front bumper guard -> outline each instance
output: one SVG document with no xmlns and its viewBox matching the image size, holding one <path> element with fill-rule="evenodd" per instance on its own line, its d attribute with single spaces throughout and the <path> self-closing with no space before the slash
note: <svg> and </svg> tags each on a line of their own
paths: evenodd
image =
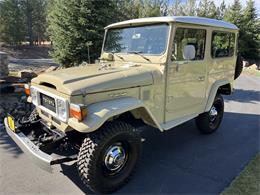
<svg viewBox="0 0 260 195">
<path fill-rule="evenodd" d="M 21 149 L 24 153 L 26 153 L 33 162 L 41 168 L 49 172 L 53 172 L 53 168 L 51 166 L 52 159 L 51 155 L 49 155 L 43 152 L 31 141 L 25 136 L 22 132 L 16 133 L 11 130 L 8 125 L 7 118 L 5 118 L 4 121 L 5 126 L 7 134 L 10 136 Z"/>
<path fill-rule="evenodd" d="M 49 172 L 53 172 L 53 168 L 52 165 L 57 164 L 63 163 L 64 162 L 68 162 L 76 159 L 77 155 L 68 156 L 64 157 L 65 156 L 58 156 L 62 158 L 54 158 L 50 155 L 40 150 L 38 146 L 37 146 L 28 138 L 21 132 L 16 133 L 11 130 L 8 125 L 7 118 L 4 119 L 5 128 L 7 133 L 21 149 L 24 153 L 26 153 L 29 157 L 36 165 L 44 170 Z"/>
</svg>

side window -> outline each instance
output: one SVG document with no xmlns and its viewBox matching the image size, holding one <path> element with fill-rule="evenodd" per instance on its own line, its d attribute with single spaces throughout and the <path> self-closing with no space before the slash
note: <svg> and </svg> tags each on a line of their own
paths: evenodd
<svg viewBox="0 0 260 195">
<path fill-rule="evenodd" d="M 235 48 L 235 35 L 234 33 L 224 32 L 213 32 L 212 37 L 211 50 L 211 54 L 213 58 L 224 57 L 228 57 L 233 56 Z"/>
<path fill-rule="evenodd" d="M 203 60 L 204 58 L 205 50 L 206 34 L 206 30 L 199 29 L 181 28 L 177 28 L 176 31 L 174 40 L 173 45 L 173 51 L 172 56 L 173 54 L 173 60 L 177 61 L 181 61 L 184 60 L 183 55 L 183 49 L 185 45 L 193 45 L 195 48 L 195 59 L 192 60 Z"/>
</svg>

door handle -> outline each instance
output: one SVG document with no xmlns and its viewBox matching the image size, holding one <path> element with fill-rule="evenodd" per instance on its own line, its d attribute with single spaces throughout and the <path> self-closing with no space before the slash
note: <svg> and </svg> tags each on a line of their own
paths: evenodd
<svg viewBox="0 0 260 195">
<path fill-rule="evenodd" d="M 198 79 L 198 81 L 204 81 L 205 80 L 205 76 L 199 76 Z"/>
</svg>

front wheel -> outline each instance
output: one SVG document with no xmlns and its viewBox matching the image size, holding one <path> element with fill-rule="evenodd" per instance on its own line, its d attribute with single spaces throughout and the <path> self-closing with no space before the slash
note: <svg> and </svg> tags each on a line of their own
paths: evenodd
<svg viewBox="0 0 260 195">
<path fill-rule="evenodd" d="M 114 121 L 106 124 L 99 130 L 91 134 L 84 140 L 79 152 L 78 161 L 78 168 L 79 174 L 82 180 L 92 191 L 100 193 L 108 193 L 116 190 L 127 182 L 135 166 L 139 156 L 141 147 L 141 137 L 135 130 L 132 126 L 124 122 L 118 121 Z"/>
<path fill-rule="evenodd" d="M 209 134 L 215 132 L 218 128 L 222 120 L 224 112 L 224 102 L 223 97 L 219 94 L 217 94 L 215 98 L 212 106 L 209 112 L 206 112 L 199 115 L 196 119 L 196 124 L 198 128 L 202 133 Z"/>
</svg>

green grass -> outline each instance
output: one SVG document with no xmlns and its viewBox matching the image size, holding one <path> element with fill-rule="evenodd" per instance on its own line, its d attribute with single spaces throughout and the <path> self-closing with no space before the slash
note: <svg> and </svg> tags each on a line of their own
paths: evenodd
<svg viewBox="0 0 260 195">
<path fill-rule="evenodd" d="M 260 193 L 260 154 L 257 154 L 249 163 L 236 179 L 232 182 L 230 186 L 225 189 L 221 194 L 222 195 L 259 195 Z"/>
<path fill-rule="evenodd" d="M 255 75 L 258 77 L 260 77 L 260 71 L 257 71 Z"/>
<path fill-rule="evenodd" d="M 242 73 L 244 74 L 251 75 L 258 77 L 260 77 L 260 70 L 258 70 L 246 68 L 245 70 L 244 68 Z"/>
</svg>

